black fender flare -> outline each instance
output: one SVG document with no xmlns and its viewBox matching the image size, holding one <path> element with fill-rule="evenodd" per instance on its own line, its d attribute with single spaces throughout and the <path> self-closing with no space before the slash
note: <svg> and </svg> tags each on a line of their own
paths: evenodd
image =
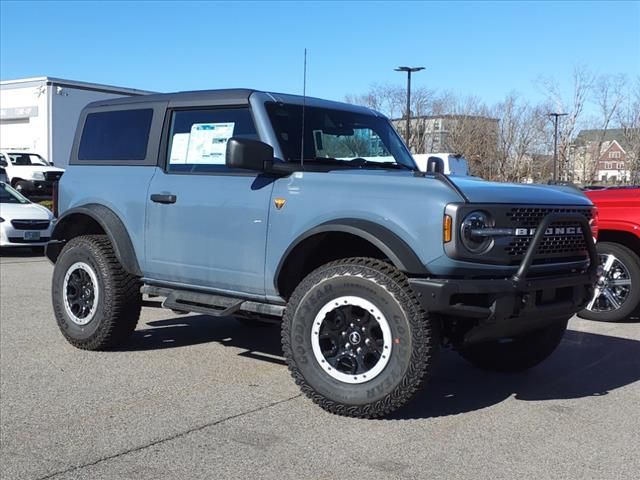
<svg viewBox="0 0 640 480">
<path fill-rule="evenodd" d="M 310 229 L 297 237 L 289 246 L 281 258 L 275 273 L 275 283 L 277 284 L 282 269 L 289 255 L 300 243 L 316 234 L 334 232 L 348 233 L 359 237 L 371 243 L 386 255 L 396 268 L 409 275 L 423 276 L 429 273 L 425 266 L 415 252 L 404 240 L 391 230 L 377 223 L 367 220 L 346 218 L 328 221 Z"/>
<path fill-rule="evenodd" d="M 114 252 L 119 262 L 128 273 L 138 276 L 142 276 L 142 274 L 131 239 L 123 222 L 115 212 L 106 206 L 98 204 L 88 204 L 67 210 L 57 221 L 51 236 L 51 241 L 46 248 L 46 255 L 54 264 L 65 243 L 76 235 L 69 236 L 69 231 L 73 232 L 73 216 L 83 215 L 89 217 L 97 223 L 109 238 L 113 246 Z"/>
</svg>

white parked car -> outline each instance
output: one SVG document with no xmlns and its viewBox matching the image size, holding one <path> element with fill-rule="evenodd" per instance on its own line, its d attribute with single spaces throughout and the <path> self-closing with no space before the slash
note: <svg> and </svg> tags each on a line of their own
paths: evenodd
<svg viewBox="0 0 640 480">
<path fill-rule="evenodd" d="M 414 159 L 418 167 L 421 171 L 426 172 L 429 159 L 432 157 L 442 160 L 444 169 L 443 173 L 446 175 L 469 176 L 470 174 L 467 160 L 461 155 L 450 153 L 430 153 L 428 154 L 413 154 Z"/>
<path fill-rule="evenodd" d="M 2 150 L 0 153 L 0 168 L 5 168 L 8 183 L 21 193 L 51 194 L 53 183 L 59 180 L 65 170 L 53 166 L 39 155 L 31 152 L 26 152 Z"/>
<path fill-rule="evenodd" d="M 45 207 L 32 202 L 4 182 L 0 182 L 0 247 L 38 247 L 46 245 L 50 238 L 53 227 L 55 223 L 55 219 L 51 211 Z"/>
</svg>

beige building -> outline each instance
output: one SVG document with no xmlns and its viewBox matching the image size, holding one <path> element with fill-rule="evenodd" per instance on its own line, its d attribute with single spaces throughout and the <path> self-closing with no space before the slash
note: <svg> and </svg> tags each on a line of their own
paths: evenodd
<svg viewBox="0 0 640 480">
<path fill-rule="evenodd" d="M 487 143 L 497 146 L 498 119 L 480 116 L 462 115 L 429 115 L 412 117 L 410 121 L 411 139 L 407 143 L 413 153 L 432 153 L 439 152 L 466 153 L 461 150 L 468 150 L 464 144 L 472 142 L 481 143 Z M 406 118 L 392 119 L 393 125 L 404 139 L 406 130 Z"/>
</svg>

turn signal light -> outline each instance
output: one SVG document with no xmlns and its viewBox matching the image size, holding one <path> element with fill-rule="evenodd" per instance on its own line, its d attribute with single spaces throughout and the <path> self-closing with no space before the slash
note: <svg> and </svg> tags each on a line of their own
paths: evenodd
<svg viewBox="0 0 640 480">
<path fill-rule="evenodd" d="M 452 220 L 451 216 L 447 215 L 445 215 L 443 221 L 443 235 L 444 243 L 447 243 L 451 241 L 452 237 Z"/>
<path fill-rule="evenodd" d="M 589 223 L 594 241 L 597 241 L 598 237 L 599 227 L 598 209 L 594 207 L 593 211 L 593 215 Z"/>
</svg>

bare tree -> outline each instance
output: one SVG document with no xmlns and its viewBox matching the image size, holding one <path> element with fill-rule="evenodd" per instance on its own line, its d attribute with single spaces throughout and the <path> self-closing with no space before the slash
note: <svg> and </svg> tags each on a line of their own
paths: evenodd
<svg viewBox="0 0 640 480">
<path fill-rule="evenodd" d="M 454 153 L 461 154 L 468 160 L 471 172 L 475 175 L 490 179 L 496 178 L 496 171 L 494 163 L 497 144 L 497 122 L 491 115 L 490 109 L 477 97 L 469 97 L 457 101 L 454 96 L 448 94 L 447 98 L 451 103 L 447 108 L 451 114 L 450 118 L 444 115 L 444 128 L 446 132 L 446 141 L 445 150 Z"/>
<path fill-rule="evenodd" d="M 399 118 L 403 116 L 406 108 L 406 90 L 396 85 L 384 84 L 373 84 L 367 93 L 358 95 L 348 94 L 345 98 L 345 102 L 365 106 L 381 112 L 391 118 Z"/>
<path fill-rule="evenodd" d="M 560 179 L 573 181 L 575 173 L 585 181 L 593 180 L 610 130 L 618 126 L 622 129 L 625 143 L 631 149 L 627 154 L 627 166 L 636 182 L 640 180 L 640 76 L 631 88 L 625 76 L 604 75 L 597 77 L 584 67 L 577 67 L 573 69 L 571 90 L 568 96 L 555 79 L 543 79 L 538 82 L 546 96 L 546 102 L 534 105 L 514 94 L 507 95 L 504 100 L 490 107 L 476 97 L 460 97 L 448 91 L 436 92 L 423 88 L 413 88 L 411 102 L 411 138 L 405 140 L 413 153 L 426 153 L 438 150 L 463 154 L 469 162 L 472 173 L 486 178 L 507 181 L 544 180 L 553 173 L 549 153 L 553 144 L 553 125 L 547 114 L 551 112 L 568 113 L 559 123 L 558 148 Z M 388 84 L 374 84 L 365 95 L 347 95 L 346 101 L 367 106 L 385 114 L 394 120 L 401 136 L 405 135 L 404 122 L 398 121 L 406 117 L 406 91 L 404 87 Z M 597 131 L 597 138 L 581 146 L 574 143 L 579 128 L 587 125 Z M 596 105 L 597 115 L 588 121 L 584 118 L 587 101 Z"/>
<path fill-rule="evenodd" d="M 570 99 L 565 98 L 559 85 L 555 79 L 542 79 L 540 83 L 547 96 L 549 110 L 568 114 L 559 125 L 558 142 L 558 152 L 561 175 L 559 177 L 566 180 L 571 180 L 573 176 L 570 170 L 569 160 L 570 146 L 575 134 L 584 109 L 585 104 L 594 82 L 594 75 L 584 67 L 575 67 L 572 76 L 572 94 Z"/>
<path fill-rule="evenodd" d="M 345 102 L 366 106 L 380 112 L 393 119 L 399 119 L 406 118 L 406 89 L 398 86 L 386 84 L 374 84 L 366 94 L 358 95 L 349 94 L 345 98 Z M 426 117 L 431 114 L 434 95 L 433 91 L 422 87 L 414 87 L 411 92 L 411 138 L 406 140 L 404 128 L 399 129 L 399 133 L 413 152 L 422 154 L 426 129 Z"/>
<path fill-rule="evenodd" d="M 624 76 L 619 76 L 604 75 L 597 78 L 592 87 L 592 97 L 594 102 L 597 106 L 599 111 L 598 119 L 595 125 L 598 133 L 597 137 L 589 149 L 590 159 L 587 170 L 588 175 L 588 179 L 593 179 L 598 168 L 599 160 L 602 154 L 608 131 L 614 118 L 623 102 L 624 96 L 624 86 L 626 80 Z"/>
<path fill-rule="evenodd" d="M 493 116 L 500 119 L 498 130 L 498 144 L 496 155 L 497 176 L 500 180 L 509 181 L 520 181 L 534 178 L 534 157 L 542 153 L 544 149 L 540 147 L 544 142 L 546 116 L 543 106 L 532 106 L 526 102 L 520 101 L 515 94 L 511 94 L 493 108 Z"/>
<path fill-rule="evenodd" d="M 629 181 L 633 184 L 640 184 L 640 76 L 635 79 L 632 85 L 627 85 L 625 97 L 617 112 L 616 118 L 622 131 L 622 135 L 627 149 L 625 162 L 626 168 L 630 175 Z"/>
</svg>

